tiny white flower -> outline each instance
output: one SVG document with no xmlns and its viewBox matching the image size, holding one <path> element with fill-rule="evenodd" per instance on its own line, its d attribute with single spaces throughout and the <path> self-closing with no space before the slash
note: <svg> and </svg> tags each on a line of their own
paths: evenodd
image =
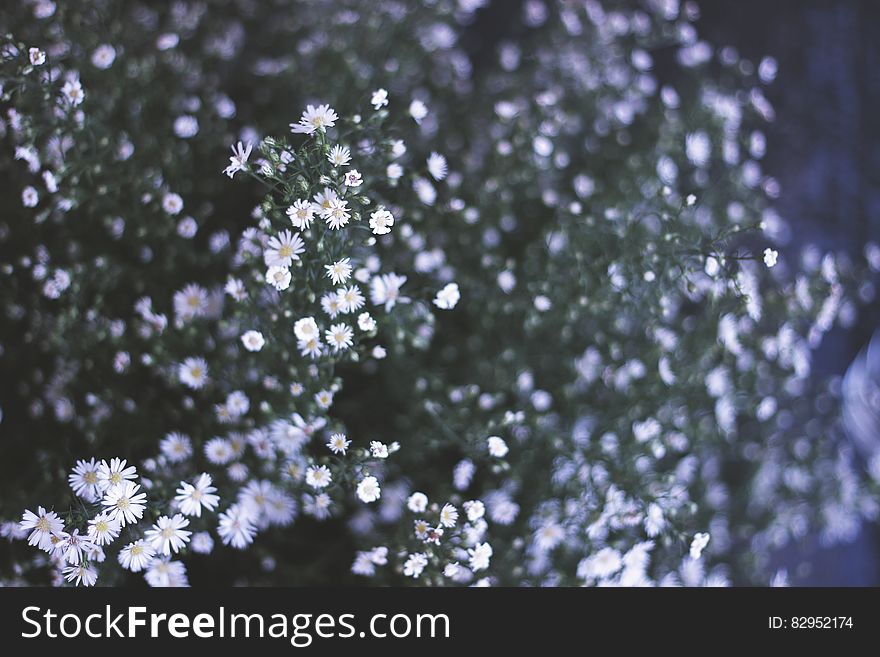
<svg viewBox="0 0 880 657">
<path fill-rule="evenodd" d="M 365 503 L 369 503 L 377 501 L 381 495 L 381 489 L 377 479 L 372 476 L 367 476 L 358 483 L 356 492 L 358 497 Z"/>
<path fill-rule="evenodd" d="M 345 454 L 349 446 L 351 441 L 346 438 L 345 434 L 339 433 L 335 433 L 330 436 L 327 446 L 334 454 Z"/>
<path fill-rule="evenodd" d="M 36 66 L 40 66 L 44 64 L 46 60 L 46 54 L 40 49 L 36 47 L 31 47 L 28 52 L 29 58 L 31 65 Z"/>
<path fill-rule="evenodd" d="M 383 443 L 379 441 L 371 441 L 370 446 L 370 451 L 373 458 L 384 459 L 388 458 L 389 452 L 388 447 Z"/>
<path fill-rule="evenodd" d="M 388 92 L 383 88 L 379 88 L 372 93 L 370 102 L 374 109 L 374 110 L 378 111 L 382 107 L 388 105 Z"/>
<path fill-rule="evenodd" d="M 333 127 L 336 121 L 339 117 L 329 105 L 325 104 L 316 107 L 312 105 L 307 105 L 306 109 L 303 113 L 298 123 L 290 123 L 291 132 L 310 135 L 318 131 L 324 132 L 329 127 Z"/>
<path fill-rule="evenodd" d="M 208 366 L 206 361 L 201 358 L 190 357 L 186 359 L 178 366 L 178 375 L 180 382 L 192 389 L 199 389 L 203 387 L 207 381 L 208 373 Z"/>
<path fill-rule="evenodd" d="M 325 410 L 329 408 L 333 403 L 333 392 L 326 390 L 320 390 L 314 397 L 316 403 L 321 409 Z"/>
<path fill-rule="evenodd" d="M 362 177 L 359 171 L 355 169 L 353 169 L 345 173 L 344 179 L 343 179 L 345 186 L 353 188 L 358 187 L 363 183 Z"/>
<path fill-rule="evenodd" d="M 101 44 L 92 54 L 91 59 L 92 65 L 101 70 L 106 70 L 113 64 L 116 58 L 116 50 L 112 45 L 106 44 Z"/>
<path fill-rule="evenodd" d="M 167 556 L 172 552 L 176 553 L 189 542 L 192 532 L 182 529 L 189 525 L 190 521 L 181 514 L 176 514 L 172 517 L 160 516 L 149 530 L 145 531 L 145 538 L 157 553 L 161 553 Z"/>
<path fill-rule="evenodd" d="M 212 477 L 206 473 L 202 473 L 192 484 L 181 481 L 180 486 L 176 491 L 177 494 L 175 498 L 179 503 L 181 511 L 186 515 L 200 517 L 203 506 L 207 511 L 213 511 L 219 502 L 219 497 L 215 493 L 217 489 L 212 484 Z"/>
<path fill-rule="evenodd" d="M 336 167 L 347 166 L 351 161 L 350 149 L 346 147 L 338 145 L 335 145 L 327 155 L 328 161 Z"/>
<path fill-rule="evenodd" d="M 120 522 L 107 513 L 102 512 L 89 521 L 88 539 L 99 546 L 108 545 L 119 535 L 121 527 Z"/>
<path fill-rule="evenodd" d="M 281 291 L 286 290 L 290 285 L 292 276 L 290 272 L 286 267 L 270 266 L 267 271 L 265 276 L 267 283 L 271 284 L 276 290 Z"/>
<path fill-rule="evenodd" d="M 62 87 L 61 92 L 66 101 L 72 106 L 78 106 L 83 102 L 85 95 L 79 79 L 68 79 Z"/>
<path fill-rule="evenodd" d="M 488 437 L 488 449 L 491 456 L 498 458 L 502 458 L 507 454 L 509 450 L 507 445 L 503 439 L 497 436 Z"/>
<path fill-rule="evenodd" d="M 440 514 L 440 523 L 443 527 L 448 528 L 454 527 L 458 520 L 459 513 L 455 506 L 447 503 L 442 508 Z"/>
<path fill-rule="evenodd" d="M 325 331 L 325 339 L 327 343 L 333 349 L 334 353 L 345 350 L 352 346 L 353 331 L 349 326 L 343 323 L 332 325 L 329 330 Z"/>
<path fill-rule="evenodd" d="M 373 317 L 367 312 L 362 312 L 358 317 L 358 325 L 361 330 L 367 332 L 371 331 L 376 328 L 376 323 Z"/>
<path fill-rule="evenodd" d="M 470 501 L 466 501 L 463 505 L 469 521 L 474 522 L 483 517 L 485 513 L 485 507 L 482 501 L 478 500 L 474 500 Z"/>
<path fill-rule="evenodd" d="M 469 561 L 470 568 L 475 572 L 488 568 L 493 551 L 490 543 L 483 543 L 478 543 L 474 548 L 468 549 Z"/>
<path fill-rule="evenodd" d="M 426 510 L 428 503 L 428 497 L 423 493 L 419 492 L 415 492 L 407 499 L 407 506 L 409 510 L 415 513 L 421 513 Z"/>
<path fill-rule="evenodd" d="M 176 215 L 180 213 L 184 206 L 181 196 L 175 193 L 165 193 L 162 199 L 162 207 L 165 212 L 171 215 Z"/>
<path fill-rule="evenodd" d="M 143 517 L 146 504 L 146 493 L 139 492 L 140 486 L 131 481 L 126 481 L 108 489 L 101 504 L 106 507 L 105 511 L 122 526 L 136 522 Z"/>
<path fill-rule="evenodd" d="M 370 218 L 369 225 L 374 235 L 383 235 L 389 233 L 394 223 L 394 217 L 386 208 L 381 208 L 378 210 L 371 213 Z"/>
<path fill-rule="evenodd" d="M 769 268 L 774 267 L 777 263 L 778 255 L 778 251 L 768 248 L 766 248 L 763 253 L 763 258 L 765 265 Z"/>
<path fill-rule="evenodd" d="M 125 546 L 119 553 L 118 560 L 122 567 L 133 572 L 139 572 L 145 569 L 156 554 L 152 546 L 143 539 L 140 539 Z"/>
<path fill-rule="evenodd" d="M 316 489 L 320 489 L 324 488 L 330 484 L 332 480 L 332 476 L 330 471 L 326 466 L 322 465 L 323 466 L 310 466 L 306 472 L 306 483 L 310 486 Z"/>
<path fill-rule="evenodd" d="M 436 152 L 432 152 L 427 160 L 428 171 L 433 178 L 438 181 L 443 180 L 447 175 L 448 170 L 446 158 L 443 155 Z"/>
<path fill-rule="evenodd" d="M 325 265 L 326 275 L 330 278 L 334 285 L 344 284 L 352 274 L 352 267 L 350 263 L 350 258 L 345 257 L 329 265 Z"/>
<path fill-rule="evenodd" d="M 233 153 L 230 157 L 230 164 L 224 169 L 223 173 L 232 178 L 237 172 L 246 170 L 248 161 L 252 151 L 252 144 L 250 143 L 245 147 L 240 140 L 237 144 L 231 147 Z"/>
<path fill-rule="evenodd" d="M 294 325 L 294 335 L 300 340 L 308 340 L 314 338 L 319 337 L 319 329 L 313 317 L 306 317 L 298 320 Z"/>
<path fill-rule="evenodd" d="M 299 234 L 285 230 L 276 235 L 271 237 L 264 253 L 264 260 L 266 265 L 287 268 L 291 266 L 293 262 L 300 259 L 299 254 L 303 253 L 305 249 L 305 245 Z"/>
<path fill-rule="evenodd" d="M 409 114 L 417 124 L 421 124 L 422 120 L 428 115 L 428 107 L 420 100 L 416 99 L 411 102 L 408 110 Z"/>
<path fill-rule="evenodd" d="M 286 213 L 289 217 L 293 226 L 301 230 L 308 230 L 313 219 L 315 207 L 310 201 L 302 199 L 298 199 L 292 205 L 287 208 Z"/>
<path fill-rule="evenodd" d="M 695 560 L 700 559 L 703 551 L 708 544 L 711 536 L 707 533 L 696 533 L 692 541 L 690 547 L 690 557 Z"/>
<path fill-rule="evenodd" d="M 261 332 L 254 330 L 248 330 L 241 336 L 241 340 L 244 346 L 248 351 L 255 352 L 260 351 L 265 344 L 265 340 Z"/>
<path fill-rule="evenodd" d="M 404 565 L 404 575 L 409 577 L 418 578 L 428 564 L 428 558 L 426 554 L 422 553 L 418 553 L 414 554 L 410 554 Z"/>
<path fill-rule="evenodd" d="M 458 285 L 455 283 L 449 283 L 437 293 L 433 301 L 434 305 L 441 309 L 450 310 L 454 308 L 460 299 L 460 291 Z"/>
</svg>

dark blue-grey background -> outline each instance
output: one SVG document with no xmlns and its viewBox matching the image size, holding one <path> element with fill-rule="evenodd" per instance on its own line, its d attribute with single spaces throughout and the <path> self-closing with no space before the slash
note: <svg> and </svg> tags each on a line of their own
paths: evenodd
<svg viewBox="0 0 880 657">
<path fill-rule="evenodd" d="M 783 192 L 775 207 L 793 228 L 792 252 L 811 242 L 826 250 L 842 251 L 858 257 L 867 241 L 880 242 L 880 2 L 869 0 L 708 0 L 701 3 L 700 34 L 712 44 L 735 46 L 741 54 L 755 62 L 769 54 L 779 61 L 779 75 L 766 92 L 776 109 L 776 119 L 768 131 L 768 154 L 765 161 L 766 171 L 780 180 Z M 784 555 L 782 560 L 793 568 L 804 557 L 812 563 L 811 574 L 801 577 L 790 571 L 793 584 L 880 585 L 880 531 L 874 526 L 865 528 L 856 543 L 831 549 L 816 548 L 806 554 Z M 880 324 L 880 305 L 875 303 L 861 311 L 858 323 L 849 330 L 837 329 L 827 336 L 815 357 L 818 375 L 842 374 Z"/>
</svg>

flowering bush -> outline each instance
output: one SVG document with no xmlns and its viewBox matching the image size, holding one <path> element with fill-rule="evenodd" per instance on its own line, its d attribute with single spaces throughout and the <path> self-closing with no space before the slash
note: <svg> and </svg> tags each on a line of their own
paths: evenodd
<svg viewBox="0 0 880 657">
<path fill-rule="evenodd" d="M 863 517 L 877 517 L 876 487 L 839 434 L 837 383 L 811 378 L 810 356 L 835 321 L 851 322 L 880 258 L 871 245 L 862 264 L 812 250 L 779 255 L 790 227 L 771 208 L 780 187 L 759 165 L 766 147 L 761 125 L 774 115 L 761 89 L 775 74 L 772 59 L 756 67 L 698 39 L 695 6 L 671 0 L 522 2 L 491 44 L 479 38 L 484 1 L 440 0 L 407 3 L 315 0 L 295 9 L 282 2 L 63 3 L 35 0 L 6 11 L 2 49 L 2 152 L 8 213 L 0 225 L 3 306 L 4 434 L 3 535 L 12 540 L 3 581 L 118 585 L 142 574 L 150 585 L 186 585 L 190 577 L 242 583 L 394 583 L 507 585 L 767 583 L 775 550 L 816 530 L 832 541 L 851 537 Z"/>
</svg>

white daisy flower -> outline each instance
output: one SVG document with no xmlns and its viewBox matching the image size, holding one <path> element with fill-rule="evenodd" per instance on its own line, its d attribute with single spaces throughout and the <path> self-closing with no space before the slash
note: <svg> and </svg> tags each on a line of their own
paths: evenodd
<svg viewBox="0 0 880 657">
<path fill-rule="evenodd" d="M 325 339 L 328 345 L 330 345 L 335 353 L 348 349 L 352 345 L 353 331 L 349 326 L 343 323 L 339 323 L 331 326 L 329 330 L 325 331 Z"/>
<path fill-rule="evenodd" d="M 75 494 L 90 502 L 96 501 L 98 496 L 98 473 L 99 465 L 93 457 L 90 461 L 78 460 L 72 472 L 68 477 L 69 483 Z"/>
<path fill-rule="evenodd" d="M 230 157 L 230 164 L 222 172 L 231 179 L 237 172 L 247 170 L 248 164 L 248 160 L 252 151 L 252 144 L 248 143 L 245 147 L 240 140 L 237 144 L 231 147 L 232 153 Z"/>
<path fill-rule="evenodd" d="M 93 51 L 91 58 L 92 65 L 101 70 L 107 70 L 114 62 L 117 54 L 115 48 L 109 44 L 102 44 Z"/>
<path fill-rule="evenodd" d="M 85 94 L 79 79 L 75 78 L 66 81 L 61 90 L 62 95 L 66 102 L 75 107 L 81 104 L 84 100 Z"/>
<path fill-rule="evenodd" d="M 446 158 L 443 155 L 433 151 L 427 159 L 427 167 L 430 174 L 435 180 L 440 181 L 446 178 L 448 171 Z"/>
<path fill-rule="evenodd" d="M 469 522 L 475 522 L 484 516 L 485 512 L 485 506 L 483 502 L 479 500 L 473 500 L 469 501 L 466 501 L 463 505 L 465 511 L 468 518 Z"/>
<path fill-rule="evenodd" d="M 174 463 L 184 461 L 192 455 L 192 443 L 190 438 L 183 434 L 176 432 L 171 432 L 164 437 L 160 443 L 160 449 L 165 457 L 170 461 Z"/>
<path fill-rule="evenodd" d="M 337 230 L 348 224 L 351 215 L 347 208 L 348 202 L 337 198 L 330 200 L 328 210 L 322 214 L 328 227 L 332 230 Z"/>
<path fill-rule="evenodd" d="M 313 220 L 315 209 L 315 205 L 307 200 L 301 199 L 297 199 L 292 205 L 287 208 L 286 213 L 289 217 L 293 226 L 301 230 L 308 230 Z"/>
<path fill-rule="evenodd" d="M 47 511 L 40 505 L 36 514 L 29 510 L 25 510 L 19 525 L 22 530 L 32 530 L 28 537 L 28 544 L 45 551 L 50 551 L 54 547 L 53 537 L 59 537 L 63 530 L 64 524 L 58 515 L 53 511 Z"/>
<path fill-rule="evenodd" d="M 454 527 L 457 522 L 459 517 L 459 513 L 455 506 L 447 503 L 442 508 L 440 514 L 440 523 L 443 527 L 448 528 Z"/>
<path fill-rule="evenodd" d="M 99 546 L 107 545 L 113 541 L 119 535 L 121 528 L 120 522 L 107 513 L 103 512 L 89 520 L 89 525 L 88 536 L 89 540 Z"/>
<path fill-rule="evenodd" d="M 286 290 L 290 285 L 292 277 L 290 270 L 284 267 L 270 266 L 267 271 L 265 276 L 266 282 L 273 286 L 276 290 L 281 291 Z"/>
<path fill-rule="evenodd" d="M 81 563 L 77 565 L 65 567 L 62 572 L 65 578 L 69 582 L 75 582 L 75 585 L 92 586 L 96 583 L 97 577 L 97 571 L 90 563 Z"/>
<path fill-rule="evenodd" d="M 376 211 L 371 213 L 370 218 L 369 225 L 374 235 L 383 235 L 389 233 L 394 223 L 394 217 L 386 208 L 381 208 Z"/>
<path fill-rule="evenodd" d="M 398 301 L 404 302 L 406 298 L 400 296 L 400 289 L 407 280 L 407 276 L 400 276 L 394 273 L 390 273 L 374 277 L 371 281 L 371 300 L 374 305 L 384 305 L 386 312 L 390 311 Z"/>
<path fill-rule="evenodd" d="M 207 363 L 203 358 L 195 357 L 190 357 L 178 366 L 178 377 L 181 383 L 194 390 L 201 389 L 207 381 L 208 375 L 208 367 Z"/>
<path fill-rule="evenodd" d="M 34 207 L 38 204 L 39 200 L 39 195 L 36 189 L 32 186 L 28 186 L 23 189 L 22 194 L 22 203 L 24 207 Z"/>
<path fill-rule="evenodd" d="M 314 196 L 314 204 L 317 209 L 317 212 L 324 218 L 329 211 L 332 202 L 338 200 L 338 196 L 336 192 L 329 188 L 325 187 L 322 192 L 320 192 Z"/>
<path fill-rule="evenodd" d="M 261 350 L 265 343 L 265 340 L 261 332 L 254 330 L 247 330 L 240 338 L 245 348 L 251 352 L 257 352 Z"/>
<path fill-rule="evenodd" d="M 325 104 L 316 107 L 312 105 L 307 105 L 306 109 L 303 113 L 298 123 L 290 123 L 291 132 L 301 134 L 313 134 L 317 131 L 323 132 L 329 127 L 334 127 L 336 121 L 339 117 L 329 105 Z"/>
<path fill-rule="evenodd" d="M 470 568 L 475 572 L 488 568 L 490 559 L 493 553 L 491 545 L 485 542 L 483 543 L 478 543 L 474 548 L 468 549 L 469 561 Z"/>
<path fill-rule="evenodd" d="M 88 554 L 94 546 L 89 540 L 87 536 L 80 536 L 77 528 L 71 533 L 61 533 L 62 540 L 57 544 L 55 548 L 65 562 L 74 565 L 79 565 L 83 560 L 84 556 Z"/>
<path fill-rule="evenodd" d="M 305 252 L 305 245 L 299 234 L 285 230 L 277 235 L 273 236 L 269 239 L 268 245 L 264 253 L 264 261 L 267 266 L 272 266 L 288 268 L 295 261 L 300 259 L 299 254 Z"/>
<path fill-rule="evenodd" d="M 196 284 L 189 284 L 174 294 L 173 302 L 176 317 L 184 321 L 188 321 L 196 317 L 205 315 L 209 306 L 208 297 L 208 293 L 206 289 Z"/>
<path fill-rule="evenodd" d="M 334 285 L 344 284 L 352 274 L 352 267 L 350 263 L 350 258 L 345 257 L 329 265 L 323 265 L 326 271 L 326 275 L 330 278 Z"/>
<path fill-rule="evenodd" d="M 334 454 L 345 454 L 349 446 L 351 441 L 347 439 L 345 434 L 339 433 L 335 433 L 330 436 L 327 446 Z"/>
<path fill-rule="evenodd" d="M 374 330 L 376 327 L 376 323 L 373 317 L 367 312 L 362 312 L 358 317 L 358 325 L 361 330 L 367 332 Z"/>
<path fill-rule="evenodd" d="M 102 460 L 98 467 L 98 490 L 103 493 L 128 481 L 136 479 L 137 475 L 135 466 L 127 466 L 127 462 L 125 459 L 113 458 L 109 462 Z"/>
<path fill-rule="evenodd" d="M 441 309 L 450 310 L 454 308 L 460 299 L 460 291 L 458 285 L 455 283 L 449 283 L 437 293 L 433 301 L 434 305 Z"/>
<path fill-rule="evenodd" d="M 374 110 L 378 111 L 380 108 L 388 105 L 388 92 L 383 88 L 379 88 L 372 93 L 370 102 L 374 109 Z"/>
<path fill-rule="evenodd" d="M 421 124 L 422 120 L 428 115 L 428 109 L 424 102 L 417 99 L 412 101 L 409 107 L 408 112 L 417 124 Z"/>
<path fill-rule="evenodd" d="M 176 215 L 180 213 L 184 206 L 182 197 L 178 194 L 174 193 L 165 193 L 162 199 L 162 207 L 165 212 L 171 215 Z"/>
<path fill-rule="evenodd" d="M 214 494 L 217 489 L 212 484 L 212 477 L 206 473 L 202 473 L 193 484 L 181 481 L 180 488 L 176 489 L 177 494 L 175 498 L 178 502 L 182 513 L 186 515 L 200 517 L 203 506 L 207 511 L 213 511 L 219 502 L 219 496 Z"/>
<path fill-rule="evenodd" d="M 310 486 L 316 489 L 320 489 L 324 488 L 330 484 L 332 480 L 332 476 L 330 471 L 326 466 L 322 465 L 320 466 L 310 466 L 306 473 L 306 483 Z"/>
<path fill-rule="evenodd" d="M 321 390 L 315 394 L 314 399 L 316 403 L 320 408 L 324 410 L 329 409 L 331 405 L 332 407 L 334 396 L 333 392 L 325 389 L 326 390 Z"/>
<path fill-rule="evenodd" d="M 306 317 L 298 320 L 294 325 L 294 335 L 300 340 L 307 340 L 315 337 L 319 337 L 320 333 L 316 322 L 313 317 Z"/>
<path fill-rule="evenodd" d="M 421 513 L 425 511 L 428 505 L 428 498 L 424 493 L 418 492 L 413 492 L 407 500 L 407 506 L 409 510 L 415 513 Z"/>
<path fill-rule="evenodd" d="M 179 561 L 172 561 L 167 558 L 154 558 L 150 562 L 145 573 L 145 579 L 150 587 L 160 587 L 177 588 L 189 586 L 185 565 Z"/>
<path fill-rule="evenodd" d="M 216 465 L 224 465 L 228 463 L 233 459 L 234 455 L 232 448 L 228 440 L 219 437 L 215 437 L 208 441 L 204 447 L 204 453 L 207 459 L 212 463 Z"/>
<path fill-rule="evenodd" d="M 152 546 L 143 539 L 139 539 L 123 547 L 118 556 L 118 561 L 122 567 L 133 572 L 139 572 L 145 569 L 152 560 L 156 553 Z"/>
<path fill-rule="evenodd" d="M 351 161 L 351 156 L 350 149 L 344 146 L 338 145 L 334 145 L 331 149 L 327 156 L 328 161 L 335 167 L 340 167 L 348 165 Z"/>
<path fill-rule="evenodd" d="M 113 519 L 117 520 L 121 526 L 131 523 L 135 523 L 143 517 L 146 501 L 146 493 L 140 492 L 140 486 L 129 480 L 119 485 L 111 487 L 105 494 L 102 504 Z"/>
<path fill-rule="evenodd" d="M 332 292 L 322 296 L 321 301 L 321 305 L 324 312 L 333 320 L 342 310 L 342 308 L 338 293 Z"/>
<path fill-rule="evenodd" d="M 210 554 L 213 550 L 214 546 L 214 542 L 211 536 L 208 532 L 199 532 L 192 535 L 191 548 L 194 552 L 201 554 Z"/>
<path fill-rule="evenodd" d="M 356 490 L 357 495 L 364 503 L 371 503 L 377 501 L 381 495 L 381 489 L 378 480 L 372 476 L 367 476 L 358 483 Z"/>
<path fill-rule="evenodd" d="M 358 311 L 365 304 L 365 299 L 357 285 L 352 285 L 348 287 L 337 290 L 337 298 L 341 313 L 346 314 Z"/>
<path fill-rule="evenodd" d="M 314 337 L 303 340 L 297 340 L 297 348 L 303 357 L 316 358 L 323 353 L 323 345 L 318 337 Z"/>
<path fill-rule="evenodd" d="M 418 578 L 422 573 L 424 569 L 428 564 L 428 558 L 426 554 L 422 553 L 417 553 L 413 554 L 410 554 L 404 564 L 404 575 L 408 577 Z"/>
<path fill-rule="evenodd" d="M 219 515 L 219 524 L 217 532 L 223 543 L 237 549 L 243 549 L 252 543 L 257 530 L 250 520 L 249 515 L 241 505 L 235 504 Z"/>
<path fill-rule="evenodd" d="M 145 532 L 145 538 L 157 552 L 169 556 L 172 552 L 177 553 L 188 542 L 192 532 L 182 529 L 189 525 L 190 521 L 181 514 L 176 514 L 172 517 L 160 516 L 151 528 Z"/>
<path fill-rule="evenodd" d="M 487 439 L 488 446 L 488 450 L 491 456 L 498 458 L 503 458 L 508 453 L 509 449 L 505 441 L 501 438 L 497 436 L 492 436 Z"/>
</svg>

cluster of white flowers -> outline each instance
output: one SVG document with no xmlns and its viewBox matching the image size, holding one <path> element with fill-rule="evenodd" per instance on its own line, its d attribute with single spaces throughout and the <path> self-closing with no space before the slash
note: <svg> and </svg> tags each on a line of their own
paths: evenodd
<svg viewBox="0 0 880 657">
<path fill-rule="evenodd" d="M 21 251 L 0 266 L 0 299 L 13 329 L 5 333 L 0 355 L 22 365 L 4 424 L 17 446 L 35 451 L 45 484 L 72 464 L 57 446 L 55 425 L 99 454 L 149 455 L 138 462 L 79 460 L 53 507 L 18 513 L 48 499 L 23 486 L 8 497 L 0 534 L 47 552 L 56 583 L 121 583 L 140 572 L 152 586 L 186 586 L 188 564 L 216 550 L 248 550 L 266 578 L 310 567 L 272 550 L 301 516 L 331 523 L 361 547 L 315 576 L 331 579 L 346 569 L 381 583 L 462 584 L 706 585 L 768 581 L 773 550 L 816 529 L 829 539 L 848 538 L 878 507 L 855 455 L 833 442 L 836 387 L 811 380 L 811 353 L 835 323 L 853 321 L 857 302 L 873 299 L 880 247 L 866 249 L 867 266 L 813 249 L 780 251 L 789 227 L 769 206 L 780 185 L 763 170 L 763 123 L 774 115 L 758 68 L 699 39 L 693 3 L 524 2 L 518 19 L 535 40 L 487 43 L 485 61 L 475 67 L 465 35 L 481 3 L 321 2 L 320 21 L 279 20 L 257 2 L 247 20 L 215 14 L 188 0 L 153 9 L 136 0 L 130 18 L 99 27 L 87 2 L 56 13 L 52 2 L 12 3 L 24 34 L 2 37 L 0 81 L 10 100 L 0 118 L 12 205 L 0 223 L 0 242 Z M 293 94 L 306 108 L 285 128 L 271 99 Z M 33 558 L 14 565 L 26 582 L 48 559 L 21 546 Z M 655 49 L 675 53 L 669 76 L 655 74 Z M 145 36 L 134 49 L 124 41 L 132 20 Z M 715 59 L 726 74 L 716 80 L 705 65 Z M 206 177 L 203 164 L 231 144 Z M 31 470 L 3 485 L 12 491 Z M 270 54 L 278 43 L 296 56 Z M 132 427 L 123 448 L 118 427 Z M 749 558 L 735 552 L 746 536 Z"/>
</svg>

